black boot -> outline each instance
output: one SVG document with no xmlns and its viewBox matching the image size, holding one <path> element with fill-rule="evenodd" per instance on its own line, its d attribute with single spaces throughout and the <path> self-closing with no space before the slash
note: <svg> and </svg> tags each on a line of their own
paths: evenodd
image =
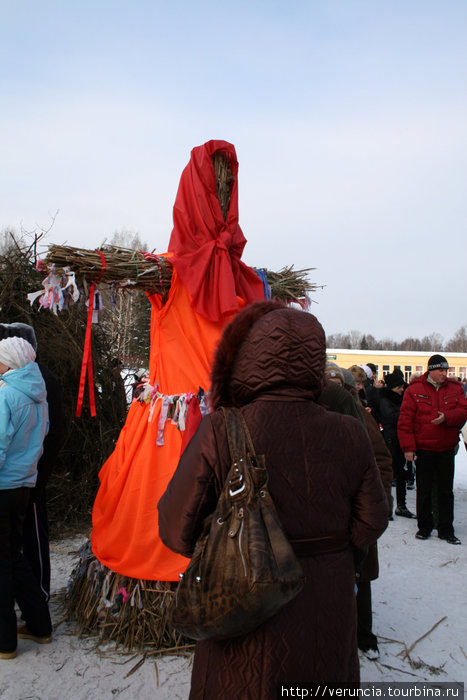
<svg viewBox="0 0 467 700">
<path fill-rule="evenodd" d="M 395 513 L 396 515 L 408 518 L 415 518 L 416 516 L 410 511 L 408 509 L 405 504 L 400 504 L 395 508 Z"/>
</svg>

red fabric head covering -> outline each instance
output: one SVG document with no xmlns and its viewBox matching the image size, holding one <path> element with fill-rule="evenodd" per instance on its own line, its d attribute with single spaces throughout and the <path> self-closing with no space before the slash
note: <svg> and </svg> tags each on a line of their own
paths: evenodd
<svg viewBox="0 0 467 700">
<path fill-rule="evenodd" d="M 195 311 L 209 320 L 218 322 L 239 309 L 237 294 L 248 303 L 264 298 L 264 287 L 257 274 L 240 260 L 246 241 L 238 222 L 238 163 L 234 146 L 226 141 L 212 140 L 203 145 L 192 149 L 190 161 L 182 173 L 173 212 L 174 225 L 169 244 L 169 252 L 173 253 L 171 260 L 191 297 Z M 228 154 L 233 178 L 230 204 L 225 222 L 217 195 L 216 178 L 212 157 L 217 150 Z"/>
</svg>

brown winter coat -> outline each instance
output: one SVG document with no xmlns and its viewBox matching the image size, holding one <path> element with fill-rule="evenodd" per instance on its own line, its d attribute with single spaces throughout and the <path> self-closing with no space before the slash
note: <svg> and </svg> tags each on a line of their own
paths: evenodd
<svg viewBox="0 0 467 700">
<path fill-rule="evenodd" d="M 393 501 L 391 491 L 393 478 L 392 459 L 378 425 L 372 415 L 363 407 L 358 398 L 353 396 L 349 390 L 334 383 L 328 383 L 324 388 L 319 398 L 319 404 L 330 410 L 347 415 L 358 416 L 360 420 L 365 426 L 371 442 L 376 463 L 378 467 L 388 503 L 388 516 L 392 515 Z M 378 578 L 379 572 L 379 567 L 377 543 L 376 542 L 369 546 L 365 559 L 358 565 L 359 581 L 368 582 Z"/>
<path fill-rule="evenodd" d="M 391 492 L 392 488 L 393 471 L 392 466 L 392 457 L 387 447 L 380 429 L 372 415 L 362 407 L 362 413 L 373 450 L 376 463 L 378 467 L 386 496 L 388 504 L 388 516 L 392 516 L 393 500 Z M 360 568 L 360 582 L 366 582 L 377 579 L 379 574 L 378 546 L 376 542 L 368 547 L 368 553 Z"/>
<path fill-rule="evenodd" d="M 247 309 L 234 319 L 235 332 L 226 335 L 220 345 L 214 369 L 212 394 L 215 405 L 239 405 L 251 432 L 257 453 L 266 455 L 270 492 L 290 540 L 310 539 L 308 555 L 301 558 L 307 584 L 298 596 L 253 633 L 232 640 L 197 643 L 192 676 L 191 698 L 261 700 L 274 698 L 280 681 L 357 681 L 359 677 L 352 544 L 363 549 L 375 541 L 387 525 L 387 504 L 366 431 L 356 419 L 327 411 L 312 400 L 321 393 L 326 344 L 321 326 L 312 315 L 290 309 L 277 309 L 255 321 L 248 333 L 252 313 Z M 218 410 L 205 418 L 185 451 L 164 496 L 159 503 L 159 526 L 162 539 L 172 549 L 190 557 L 204 517 L 214 509 L 230 464 L 223 413 Z M 337 551 L 316 552 L 318 539 L 325 537 L 341 543 Z"/>
</svg>

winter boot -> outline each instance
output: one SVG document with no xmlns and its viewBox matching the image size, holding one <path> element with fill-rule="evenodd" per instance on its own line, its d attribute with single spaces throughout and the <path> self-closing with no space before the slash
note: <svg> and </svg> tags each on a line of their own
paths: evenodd
<svg viewBox="0 0 467 700">
<path fill-rule="evenodd" d="M 405 504 L 399 504 L 395 510 L 396 515 L 408 518 L 415 518 L 415 515 L 410 511 L 408 509 Z"/>
<path fill-rule="evenodd" d="M 361 649 L 363 655 L 368 659 L 374 661 L 378 660 L 380 656 L 380 653 L 378 647 L 369 647 L 371 648 Z"/>
<path fill-rule="evenodd" d="M 48 644 L 52 642 L 52 634 L 48 635 L 42 636 L 35 635 L 30 632 L 25 624 L 19 626 L 17 634 L 19 639 L 24 639 L 31 640 L 39 644 Z"/>
<path fill-rule="evenodd" d="M 15 650 L 11 652 L 0 652 L 0 659 L 7 660 L 11 659 L 16 658 L 17 654 L 17 651 Z"/>
</svg>

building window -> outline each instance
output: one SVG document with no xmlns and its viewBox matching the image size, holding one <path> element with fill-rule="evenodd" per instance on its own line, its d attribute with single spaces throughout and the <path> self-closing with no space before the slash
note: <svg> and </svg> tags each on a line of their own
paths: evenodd
<svg viewBox="0 0 467 700">
<path fill-rule="evenodd" d="M 409 383 L 411 374 L 412 374 L 412 366 L 410 366 L 406 365 L 404 371 L 404 378 L 407 383 Z"/>
<path fill-rule="evenodd" d="M 454 367 L 450 367 L 448 370 L 448 376 L 453 378 L 456 377 L 456 368 Z"/>
<path fill-rule="evenodd" d="M 383 365 L 383 377 L 390 373 L 390 365 Z"/>
<path fill-rule="evenodd" d="M 466 379 L 467 377 L 467 367 L 461 367 L 463 366 L 459 367 L 459 375 L 461 378 L 462 379 Z"/>
<path fill-rule="evenodd" d="M 401 371 L 401 365 L 394 365 L 394 368 L 392 369 L 396 370 L 396 369 Z"/>
<path fill-rule="evenodd" d="M 424 370 L 424 369 L 423 365 L 416 365 L 416 370 L 415 368 L 416 373 L 418 373 L 423 374 Z"/>
</svg>

